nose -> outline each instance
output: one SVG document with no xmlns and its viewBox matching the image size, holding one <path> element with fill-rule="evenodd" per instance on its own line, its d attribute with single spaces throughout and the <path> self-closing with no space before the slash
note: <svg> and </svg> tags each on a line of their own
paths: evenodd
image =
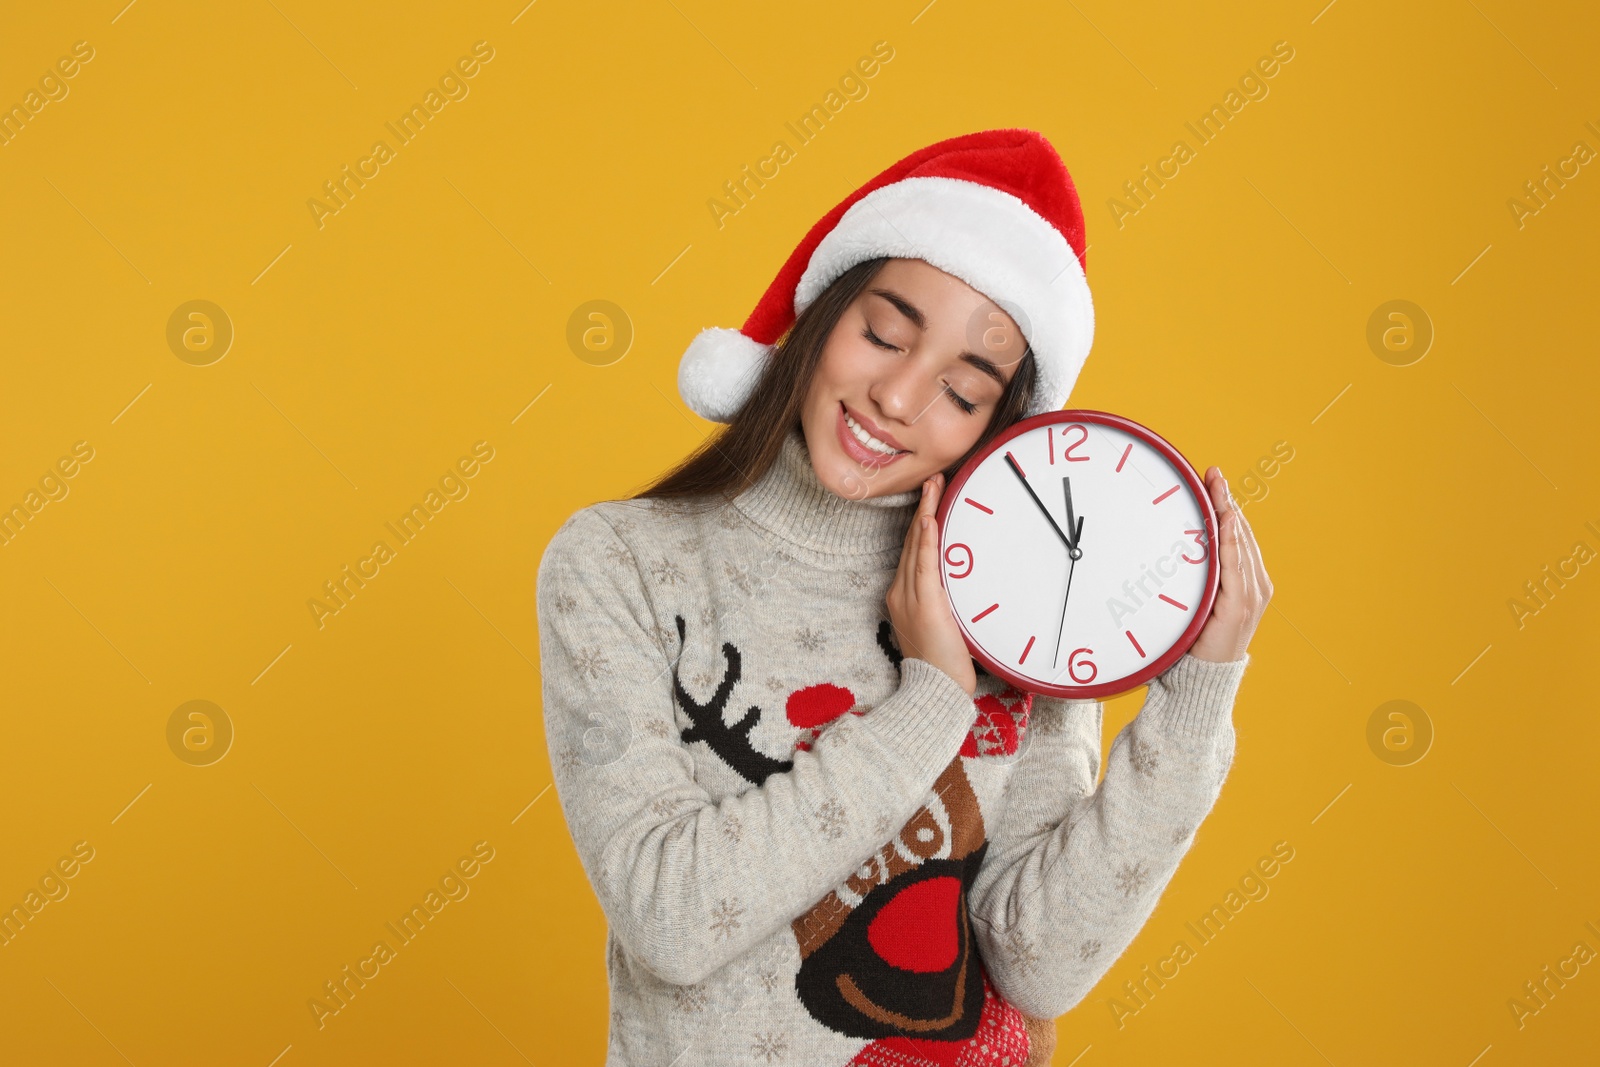
<svg viewBox="0 0 1600 1067">
<path fill-rule="evenodd" d="M 867 392 L 884 416 L 906 425 L 913 424 L 929 405 L 928 392 L 930 382 L 926 371 L 915 358 L 907 358 L 878 378 Z"/>
</svg>

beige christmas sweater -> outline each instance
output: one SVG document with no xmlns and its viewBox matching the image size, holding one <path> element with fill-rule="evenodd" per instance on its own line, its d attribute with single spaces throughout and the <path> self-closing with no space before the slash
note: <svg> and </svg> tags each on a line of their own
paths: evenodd
<svg viewBox="0 0 1600 1067">
<path fill-rule="evenodd" d="M 1029 1056 L 1023 1014 L 1052 1019 L 1081 1001 L 1139 932 L 1218 796 L 1234 755 L 1233 702 L 1248 660 L 1216 664 L 1186 655 L 1149 685 L 1140 713 L 1114 739 L 1101 781 L 1102 705 L 1020 692 L 980 669 L 975 697 L 938 668 L 897 648 L 884 604 L 918 491 L 857 502 L 835 496 L 817 480 L 797 427 L 770 471 L 740 497 L 699 514 L 661 501 L 605 501 L 578 510 L 555 532 L 540 561 L 537 589 L 544 723 L 557 794 L 579 858 L 606 917 L 611 1015 L 607 1065 L 1021 1065 Z"/>
</svg>

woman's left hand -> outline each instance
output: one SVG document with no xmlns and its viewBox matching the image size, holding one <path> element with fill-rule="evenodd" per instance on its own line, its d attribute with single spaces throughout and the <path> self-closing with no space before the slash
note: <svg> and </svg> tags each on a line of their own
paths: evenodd
<svg viewBox="0 0 1600 1067">
<path fill-rule="evenodd" d="M 1209 618 L 1189 653 L 1199 659 L 1217 662 L 1231 662 L 1241 659 L 1273 593 L 1273 587 L 1262 562 L 1260 551 L 1241 508 L 1236 503 L 1219 468 L 1213 466 L 1206 470 L 1205 483 L 1218 516 L 1220 528 L 1217 549 L 1221 573 L 1220 586 Z"/>
</svg>

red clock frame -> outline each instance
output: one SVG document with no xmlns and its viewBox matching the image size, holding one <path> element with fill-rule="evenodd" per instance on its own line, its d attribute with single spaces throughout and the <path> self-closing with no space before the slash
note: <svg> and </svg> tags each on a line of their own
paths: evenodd
<svg viewBox="0 0 1600 1067">
<path fill-rule="evenodd" d="M 1079 423 L 1092 423 L 1116 429 L 1139 439 L 1168 460 L 1201 504 L 1207 551 L 1207 573 L 1203 595 L 1191 621 L 1175 643 L 1167 651 L 1129 676 L 1091 685 L 1047 685 L 1021 675 L 990 657 L 961 626 L 962 635 L 974 658 L 991 674 L 1023 690 L 1069 699 L 1089 699 L 1120 694 L 1144 684 L 1173 665 L 1194 644 L 1210 615 L 1220 584 L 1218 518 L 1203 480 L 1179 450 L 1152 430 L 1126 417 L 1094 409 L 1064 409 L 1042 413 L 1021 420 L 1004 430 L 962 465 L 943 491 L 937 510 L 941 583 L 949 593 L 943 542 L 946 517 L 975 469 L 1013 439 L 1043 426 Z"/>
</svg>

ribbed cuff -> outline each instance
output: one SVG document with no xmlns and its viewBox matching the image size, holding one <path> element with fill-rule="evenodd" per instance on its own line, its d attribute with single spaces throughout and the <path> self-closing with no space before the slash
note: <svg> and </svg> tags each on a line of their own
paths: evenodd
<svg viewBox="0 0 1600 1067">
<path fill-rule="evenodd" d="M 918 777 L 938 773 L 955 757 L 977 717 L 975 699 L 944 671 L 923 659 L 906 657 L 901 660 L 901 682 L 896 694 L 863 716 L 863 722 L 886 739 L 895 751 L 922 772 Z"/>
<path fill-rule="evenodd" d="M 1250 660 L 1249 653 L 1237 661 L 1217 662 L 1200 659 L 1186 652 L 1173 666 L 1152 680 L 1152 687 L 1159 686 L 1162 699 L 1147 713 L 1159 729 L 1197 739 L 1213 735 L 1231 722 L 1231 713 L 1244 672 Z"/>
</svg>

